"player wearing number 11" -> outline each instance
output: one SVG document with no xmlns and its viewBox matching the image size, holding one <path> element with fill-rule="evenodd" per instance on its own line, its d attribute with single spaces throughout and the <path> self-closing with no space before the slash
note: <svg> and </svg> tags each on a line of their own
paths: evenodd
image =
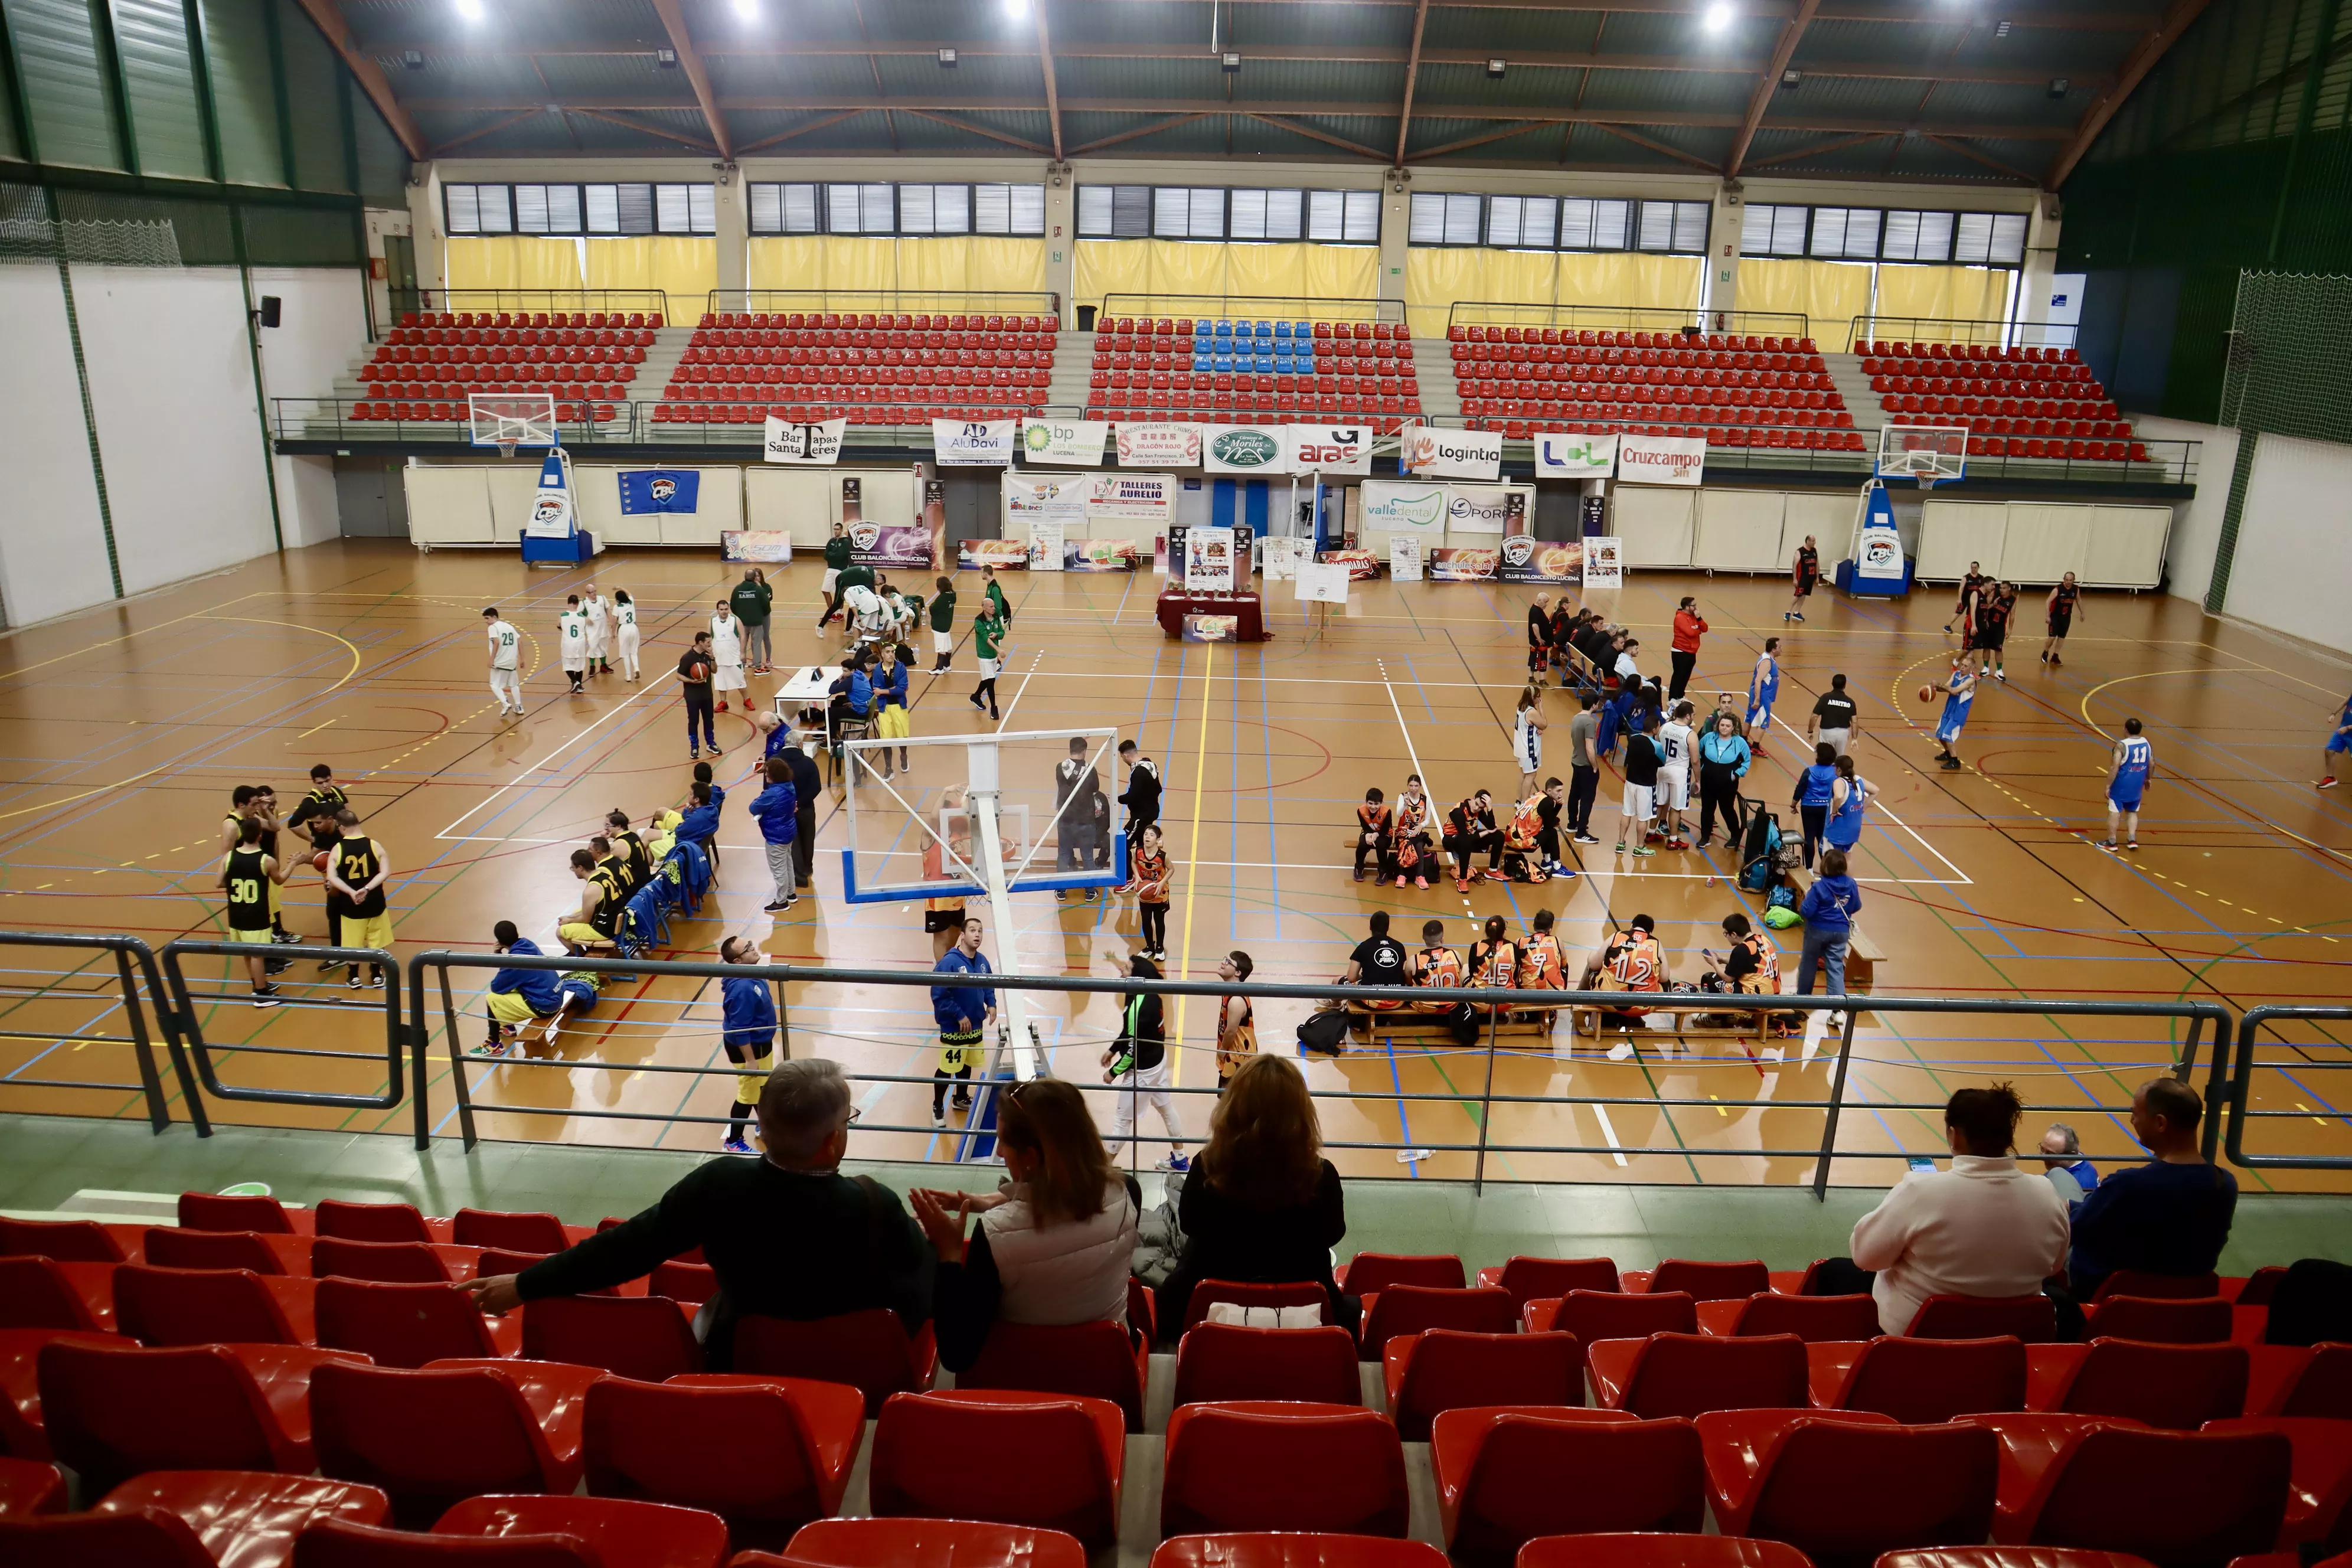
<svg viewBox="0 0 2352 1568">
<path fill-rule="evenodd" d="M 261 847 L 262 822 L 248 817 L 240 824 L 237 842 L 223 858 L 219 884 L 226 895 L 228 942 L 251 945 L 260 950 L 246 957 L 255 1007 L 271 1007 L 278 1005 L 278 987 L 267 977 L 286 968 L 289 961 L 268 955 L 273 942 L 268 891 L 271 884 L 283 885 L 287 869 Z"/>
</svg>

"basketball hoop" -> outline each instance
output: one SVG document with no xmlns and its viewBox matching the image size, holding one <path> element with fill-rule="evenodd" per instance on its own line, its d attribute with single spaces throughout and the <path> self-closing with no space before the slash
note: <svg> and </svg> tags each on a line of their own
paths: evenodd
<svg viewBox="0 0 2352 1568">
<path fill-rule="evenodd" d="M 515 456 L 519 444 L 519 437 L 502 437 L 494 441 L 503 458 L 510 458 Z"/>
<path fill-rule="evenodd" d="M 467 399 L 468 433 L 471 444 L 478 447 L 497 447 L 502 458 L 513 458 L 520 447 L 551 448 L 560 446 L 556 405 L 551 393 L 471 394 Z"/>
</svg>

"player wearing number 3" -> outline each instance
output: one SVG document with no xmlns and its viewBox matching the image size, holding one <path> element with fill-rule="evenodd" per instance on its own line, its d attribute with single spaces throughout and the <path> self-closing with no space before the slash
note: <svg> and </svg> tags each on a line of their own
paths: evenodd
<svg viewBox="0 0 2352 1568">
<path fill-rule="evenodd" d="M 498 607 L 487 607 L 482 613 L 488 646 L 490 689 L 503 716 L 509 712 L 518 717 L 523 714 L 519 661 L 520 635 L 516 627 L 504 621 Z"/>
</svg>

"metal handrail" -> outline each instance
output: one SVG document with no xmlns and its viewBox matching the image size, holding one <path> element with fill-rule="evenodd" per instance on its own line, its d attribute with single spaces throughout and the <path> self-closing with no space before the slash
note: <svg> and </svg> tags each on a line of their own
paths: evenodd
<svg viewBox="0 0 2352 1568">
<path fill-rule="evenodd" d="M 1401 324 L 1406 321 L 1406 306 L 1401 300 L 1352 298 L 1249 294 L 1176 294 L 1148 291 L 1105 294 L 1099 301 L 1097 321 L 1124 317 L 1160 319 L 1298 320 Z"/>
<path fill-rule="evenodd" d="M 2070 348 L 2077 343 L 2079 329 L 2074 325 L 2020 321 L 1884 316 L 1865 313 L 1851 318 L 1849 342 L 1940 342 L 1971 345 Z"/>
<path fill-rule="evenodd" d="M 2208 1112 L 2204 1149 L 2210 1160 L 2213 1152 L 2213 1121 L 2225 1102 L 2230 1121 L 2224 1148 L 2231 1163 L 2251 1169 L 2352 1169 L 2352 1156 L 2263 1154 L 2248 1152 L 2243 1146 L 2249 1122 L 2258 1120 L 2307 1116 L 2309 1111 L 2260 1111 L 2250 1109 L 2250 1092 L 2259 1031 L 2273 1020 L 2294 1018 L 2352 1021 L 2352 1005 L 2262 1005 L 2250 1008 L 2240 1021 L 2235 1050 L 2225 1094 L 2217 1084 L 2207 1095 Z M 2343 1066 L 2352 1066 L 2351 1054 Z"/>
<path fill-rule="evenodd" d="M 1453 326 L 1487 325 L 1662 332 L 1673 335 L 1749 335 L 1802 340 L 1812 336 L 1811 318 L 1803 312 L 1706 310 L 1697 307 L 1625 307 L 1583 304 L 1542 304 L 1505 301 L 1455 301 L 1447 310 L 1448 333 Z"/>
<path fill-rule="evenodd" d="M 145 982 L 164 1032 L 165 1045 L 191 1122 L 199 1136 L 210 1137 L 211 1128 L 175 1028 L 163 1004 L 165 991 L 157 974 L 154 953 L 142 940 L 131 936 L 0 931 L 0 945 L 107 952 L 114 954 L 119 985 L 131 1032 L 126 1036 L 82 1035 L 36 1037 L 131 1045 L 139 1080 L 136 1085 L 93 1084 L 86 1080 L 60 1080 L 12 1078 L 5 1080 L 12 1086 L 69 1089 L 137 1089 L 147 1106 L 152 1131 L 160 1134 L 172 1123 L 169 1107 L 154 1058 L 152 1038 L 133 971 Z"/>
<path fill-rule="evenodd" d="M 520 310 L 554 311 L 661 313 L 667 321 L 669 315 L 668 295 L 661 289 L 516 289 L 457 288 L 415 289 L 415 310 L 437 312 L 509 311 Z"/>
<path fill-rule="evenodd" d="M 351 1110 L 390 1110 L 407 1099 L 403 1058 L 404 1040 L 399 1004 L 401 977 L 397 958 L 384 950 L 304 944 L 274 944 L 264 950 L 255 945 L 182 938 L 167 944 L 160 958 L 169 994 L 158 987 L 159 1007 L 168 994 L 172 1025 L 185 1042 L 205 1091 L 225 1100 Z M 223 1081 L 213 1061 L 213 1050 L 247 1055 L 323 1057 L 346 1060 L 376 1059 L 373 1054 L 233 1045 L 212 1046 L 204 1037 L 196 996 L 179 961 L 183 954 L 249 958 L 258 953 L 272 959 L 318 959 L 331 963 L 372 964 L 386 973 L 384 1061 L 387 1083 L 383 1093 L 372 1095 L 242 1086 Z M 424 1073 L 418 1072 L 415 1113 L 421 1149 L 427 1126 Z"/>
<path fill-rule="evenodd" d="M 1059 319 L 1061 301 L 1057 291 L 933 290 L 861 289 L 713 289 L 705 296 L 704 308 L 709 313 L 856 313 L 928 314 L 1036 315 Z"/>
</svg>

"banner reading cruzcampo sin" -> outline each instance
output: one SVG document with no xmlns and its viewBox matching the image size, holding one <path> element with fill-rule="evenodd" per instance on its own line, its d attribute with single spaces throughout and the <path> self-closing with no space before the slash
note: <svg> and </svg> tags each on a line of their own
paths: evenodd
<svg viewBox="0 0 2352 1568">
<path fill-rule="evenodd" d="M 1625 435 L 1617 438 L 1617 479 L 1624 482 L 1695 487 L 1700 486 L 1707 448 L 1705 439 Z"/>
<path fill-rule="evenodd" d="M 1423 425 L 1407 425 L 1402 431 L 1399 456 L 1404 473 L 1414 478 L 1457 478 L 1492 481 L 1498 478 L 1503 437 L 1499 432 L 1441 429 Z"/>
</svg>

